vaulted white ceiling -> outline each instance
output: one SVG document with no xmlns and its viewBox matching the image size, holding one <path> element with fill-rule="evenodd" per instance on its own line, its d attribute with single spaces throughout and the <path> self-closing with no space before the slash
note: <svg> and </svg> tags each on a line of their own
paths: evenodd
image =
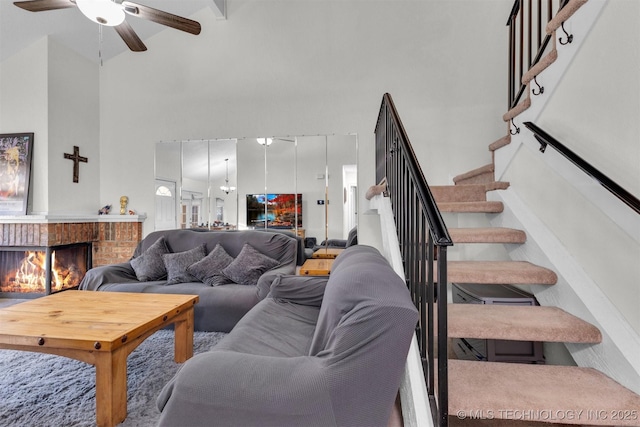
<svg viewBox="0 0 640 427">
<path fill-rule="evenodd" d="M 100 25 L 91 21 L 83 15 L 77 7 L 39 12 L 29 12 L 15 6 L 12 0 L 0 0 L 0 62 L 45 36 L 49 36 L 55 41 L 66 46 L 93 61 L 106 60 L 129 50 L 113 28 L 103 27 L 100 35 Z M 142 0 L 137 3 L 184 17 L 189 17 L 203 8 L 212 8 L 215 14 L 221 18 L 225 16 L 226 0 Z M 134 16 L 127 15 L 126 19 L 143 41 L 147 38 L 163 30 L 178 31 Z M 144 52 L 134 54 L 144 55 Z"/>
</svg>

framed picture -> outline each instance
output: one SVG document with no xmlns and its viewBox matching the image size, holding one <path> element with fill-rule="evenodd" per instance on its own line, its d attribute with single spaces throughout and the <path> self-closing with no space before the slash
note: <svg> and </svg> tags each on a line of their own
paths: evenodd
<svg viewBox="0 0 640 427">
<path fill-rule="evenodd" d="M 15 133 L 11 134 L 0 134 L 0 215 L 26 215 L 30 184 L 30 174 L 32 159 L 34 133 Z"/>
</svg>

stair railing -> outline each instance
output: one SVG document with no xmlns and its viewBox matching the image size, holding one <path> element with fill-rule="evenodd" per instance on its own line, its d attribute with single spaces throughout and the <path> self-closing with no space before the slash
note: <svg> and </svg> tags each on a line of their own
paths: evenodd
<svg viewBox="0 0 640 427">
<path fill-rule="evenodd" d="M 540 150 L 543 154 L 548 146 L 551 146 L 576 166 L 599 183 L 611 193 L 640 215 L 640 200 L 592 165 L 566 146 L 535 124 L 531 122 L 525 122 L 524 125 L 533 132 L 534 136 L 540 144 Z"/>
<path fill-rule="evenodd" d="M 507 23 L 509 28 L 508 95 L 508 104 L 510 109 L 516 106 L 520 100 L 526 88 L 522 81 L 522 77 L 533 65 L 537 64 L 546 52 L 551 39 L 551 34 L 546 34 L 546 26 L 556 12 L 563 8 L 570 0 L 515 0 L 514 4 Z"/>
<path fill-rule="evenodd" d="M 392 205 L 406 280 L 413 300 L 420 314 L 416 332 L 434 426 L 448 426 L 447 299 L 447 247 L 453 245 L 452 241 L 413 150 L 390 94 L 384 94 L 375 131 L 376 139 L 376 182 L 382 182 L 386 177 L 387 191 Z M 437 361 L 437 385 L 435 371 L 436 357 Z M 437 323 L 433 320 L 437 312 Z M 433 342 L 437 336 L 437 347 Z"/>
</svg>

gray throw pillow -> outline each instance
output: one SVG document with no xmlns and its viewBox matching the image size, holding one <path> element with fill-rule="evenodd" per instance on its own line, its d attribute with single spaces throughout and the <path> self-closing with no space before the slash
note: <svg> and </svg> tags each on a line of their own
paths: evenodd
<svg viewBox="0 0 640 427">
<path fill-rule="evenodd" d="M 183 252 L 165 254 L 162 256 L 167 273 L 167 285 L 197 281 L 197 279 L 188 272 L 188 267 L 204 258 L 206 254 L 206 249 L 204 244 Z"/>
<path fill-rule="evenodd" d="M 230 256 L 220 244 L 217 244 L 215 248 L 205 257 L 199 261 L 191 265 L 187 268 L 187 272 L 198 280 L 211 286 L 217 286 L 225 284 L 234 283 L 220 272 L 222 270 L 233 262 L 234 258 Z"/>
<path fill-rule="evenodd" d="M 162 257 L 165 254 L 170 253 L 164 236 L 162 236 L 152 244 L 149 248 L 138 257 L 131 260 L 130 263 L 139 281 L 153 281 L 165 279 L 167 273 L 165 267 Z"/>
<path fill-rule="evenodd" d="M 224 275 L 236 283 L 246 285 L 255 285 L 262 274 L 278 265 L 278 261 L 263 254 L 247 243 L 243 247 L 241 251 L 231 264 L 221 271 Z"/>
</svg>

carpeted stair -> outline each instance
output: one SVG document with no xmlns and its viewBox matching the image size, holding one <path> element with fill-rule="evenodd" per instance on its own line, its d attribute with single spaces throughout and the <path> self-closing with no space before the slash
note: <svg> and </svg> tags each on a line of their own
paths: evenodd
<svg viewBox="0 0 640 427">
<path fill-rule="evenodd" d="M 454 184 L 459 185 L 486 184 L 487 183 L 494 182 L 494 164 L 488 164 L 459 175 L 453 178 Z"/>
<path fill-rule="evenodd" d="M 640 425 L 639 413 L 640 397 L 600 372 L 584 367 L 457 360 L 448 360 L 449 391 L 449 418 L 451 426 L 530 427 L 536 425 Z M 557 307 L 466 304 L 448 304 L 448 338 L 486 339 L 572 343 L 580 343 L 586 346 L 599 344 L 603 338 L 597 327 Z M 552 286 L 557 282 L 557 275 L 549 269 L 524 261 L 511 261 L 456 260 L 447 262 L 447 274 L 449 283 L 470 283 L 488 286 L 502 284 L 530 284 Z M 460 215 L 472 215 L 476 212 L 500 214 L 502 206 L 491 211 L 478 209 L 470 211 L 469 205 L 483 206 L 486 199 L 486 183 L 478 184 L 431 187 L 437 206 Z M 451 228 L 449 232 L 455 244 L 524 244 L 527 236 L 522 230 L 486 227 L 482 228 Z M 632 419 L 612 421 L 612 417 L 626 415 Z"/>
<path fill-rule="evenodd" d="M 469 417 L 565 424 L 575 425 L 638 426 L 639 422 L 637 412 L 640 407 L 640 396 L 625 388 L 595 369 L 570 366 L 559 366 L 490 362 L 478 362 L 459 360 L 449 360 L 449 415 L 454 418 Z"/>
<path fill-rule="evenodd" d="M 557 282 L 557 276 L 553 271 L 530 263 L 526 261 L 479 261 L 471 260 L 469 261 L 448 261 L 447 266 L 447 276 L 449 281 L 455 283 L 489 284 L 523 284 L 553 285 Z M 437 275 L 437 268 L 434 268 L 434 275 Z"/>
<path fill-rule="evenodd" d="M 509 228 L 497 228 L 451 228 L 448 230 L 454 244 L 461 243 L 507 243 L 518 244 L 526 242 L 526 233 L 520 230 Z"/>
<path fill-rule="evenodd" d="M 475 304 L 448 304 L 448 337 L 453 338 L 467 338 L 513 340 L 578 343 L 596 344 L 601 342 L 602 337 L 600 331 L 593 325 L 568 313 L 558 307 L 493 305 Z"/>
<path fill-rule="evenodd" d="M 430 188 L 438 207 L 441 212 L 465 212 L 488 213 L 495 213 L 502 212 L 503 208 L 502 204 L 498 202 L 486 201 L 486 195 L 487 187 L 483 184 L 470 184 L 468 185 L 444 186 L 434 186 Z M 477 176 L 479 180 L 486 180 L 485 172 L 480 172 Z M 491 178 L 494 172 L 491 169 Z M 469 179 L 473 181 L 474 177 Z"/>
</svg>

